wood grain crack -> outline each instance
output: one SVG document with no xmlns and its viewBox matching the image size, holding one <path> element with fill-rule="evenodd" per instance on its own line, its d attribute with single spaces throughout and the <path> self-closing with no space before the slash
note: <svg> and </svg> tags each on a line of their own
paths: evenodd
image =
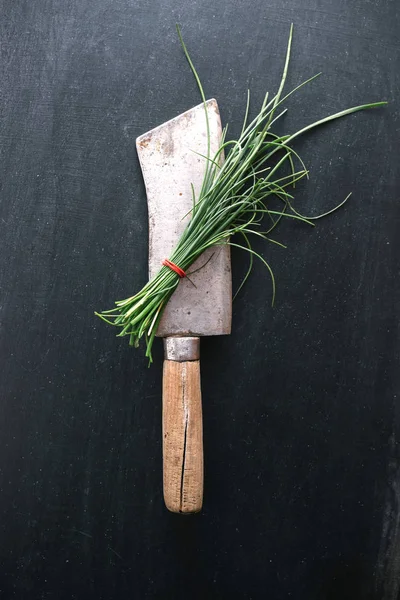
<svg viewBox="0 0 400 600">
<path fill-rule="evenodd" d="M 184 494 L 185 465 L 186 461 L 187 449 L 187 439 L 188 427 L 189 413 L 187 404 L 186 399 L 186 368 L 184 368 L 182 375 L 182 399 L 184 419 L 184 427 L 183 450 L 182 456 L 181 475 L 180 500 L 180 512 L 183 512 Z"/>
</svg>

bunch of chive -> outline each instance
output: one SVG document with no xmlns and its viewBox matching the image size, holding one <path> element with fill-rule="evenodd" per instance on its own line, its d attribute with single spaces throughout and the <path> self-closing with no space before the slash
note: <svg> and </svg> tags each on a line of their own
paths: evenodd
<svg viewBox="0 0 400 600">
<path fill-rule="evenodd" d="M 194 199 L 190 220 L 169 259 L 185 271 L 208 247 L 226 244 L 244 249 L 251 255 L 249 269 L 239 289 L 243 286 L 251 270 L 254 255 L 262 261 L 270 273 L 272 284 L 272 304 L 275 297 L 275 279 L 271 268 L 267 261 L 252 248 L 249 237 L 251 233 L 276 244 L 269 236 L 283 218 L 297 219 L 313 226 L 313 220 L 326 216 L 336 210 L 345 203 L 349 196 L 332 210 L 313 218 L 307 218 L 298 213 L 292 206 L 293 195 L 287 189 L 308 174 L 303 162 L 290 144 L 298 136 L 320 125 L 361 110 L 382 106 L 387 102 L 365 104 L 347 109 L 313 123 L 292 134 L 277 137 L 271 130 L 274 123 L 284 114 L 285 110 L 276 115 L 276 111 L 289 96 L 320 75 L 320 73 L 302 83 L 286 95 L 282 96 L 289 64 L 293 32 L 293 24 L 290 32 L 284 67 L 278 92 L 270 100 L 267 92 L 257 117 L 248 123 L 250 96 L 248 92 L 244 121 L 238 140 L 226 141 L 226 127 L 223 132 L 221 145 L 214 157 L 210 155 L 209 125 L 205 96 L 201 82 L 177 26 L 177 31 L 184 52 L 197 83 L 205 108 L 205 119 L 208 136 L 208 153 L 204 178 L 198 197 Z M 119 336 L 129 336 L 131 345 L 137 346 L 143 336 L 146 344 L 146 355 L 152 362 L 152 345 L 163 310 L 179 282 L 179 275 L 164 265 L 154 278 L 150 281 L 136 294 L 124 300 L 116 302 L 114 309 L 94 313 L 108 323 L 120 328 Z M 272 198 L 277 198 L 282 204 L 281 210 L 272 209 L 269 203 Z M 263 217 L 268 217 L 268 229 L 263 232 L 258 228 Z M 242 236 L 244 245 L 230 240 L 236 233 Z M 220 159 L 223 153 L 227 156 L 221 165 Z M 289 170 L 282 171 L 289 165 Z"/>
</svg>

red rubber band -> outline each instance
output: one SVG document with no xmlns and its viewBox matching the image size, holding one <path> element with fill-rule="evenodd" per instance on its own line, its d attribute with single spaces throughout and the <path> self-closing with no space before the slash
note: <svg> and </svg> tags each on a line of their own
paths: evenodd
<svg viewBox="0 0 400 600">
<path fill-rule="evenodd" d="M 165 266 L 169 268 L 179 275 L 179 277 L 182 278 L 186 277 L 186 275 L 185 271 L 168 259 L 164 259 L 162 263 Z"/>
</svg>

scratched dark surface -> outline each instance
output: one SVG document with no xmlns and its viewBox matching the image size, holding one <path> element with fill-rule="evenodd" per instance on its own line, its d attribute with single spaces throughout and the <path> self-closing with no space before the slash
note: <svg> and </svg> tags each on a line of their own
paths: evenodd
<svg viewBox="0 0 400 600">
<path fill-rule="evenodd" d="M 1 357 L 0 398 L 0 599 L 190 599 L 398 600 L 400 587 L 399 234 L 399 48 L 400 12 L 396 0 L 309 0 L 193 2 L 166 0 L 1 0 L 0 213 Z M 296 144 L 311 171 L 310 183 L 299 186 L 296 205 L 307 214 L 329 209 L 353 190 L 351 203 L 313 229 L 287 222 L 275 236 L 289 248 L 256 245 L 273 264 L 278 284 L 276 308 L 270 309 L 271 287 L 266 271 L 259 264 L 235 305 L 232 336 L 205 340 L 202 347 L 206 489 L 203 514 L 189 518 L 168 514 L 162 502 L 160 426 L 161 348 L 157 345 L 155 365 L 149 370 L 142 351 L 132 350 L 92 313 L 136 291 L 146 280 L 147 236 L 146 200 L 134 144 L 136 136 L 198 103 L 199 96 L 173 29 L 178 20 L 209 97 L 217 97 L 224 122 L 230 122 L 232 136 L 238 133 L 248 86 L 252 90 L 254 111 L 266 89 L 277 90 L 290 21 L 296 24 L 288 88 L 320 70 L 325 75 L 289 101 L 283 128 L 287 132 L 347 106 L 386 98 L 391 102 L 385 110 L 358 114 L 321 130 Z M 246 257 L 233 253 L 235 282 L 246 269 Z"/>
</svg>

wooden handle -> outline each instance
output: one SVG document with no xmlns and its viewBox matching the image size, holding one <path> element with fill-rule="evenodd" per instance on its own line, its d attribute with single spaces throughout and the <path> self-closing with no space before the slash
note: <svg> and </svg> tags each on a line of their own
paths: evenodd
<svg viewBox="0 0 400 600">
<path fill-rule="evenodd" d="M 165 360 L 163 371 L 163 476 L 165 504 L 170 511 L 177 513 L 195 513 L 201 511 L 203 498 L 203 445 L 200 370 L 200 360 L 181 362 Z"/>
</svg>

